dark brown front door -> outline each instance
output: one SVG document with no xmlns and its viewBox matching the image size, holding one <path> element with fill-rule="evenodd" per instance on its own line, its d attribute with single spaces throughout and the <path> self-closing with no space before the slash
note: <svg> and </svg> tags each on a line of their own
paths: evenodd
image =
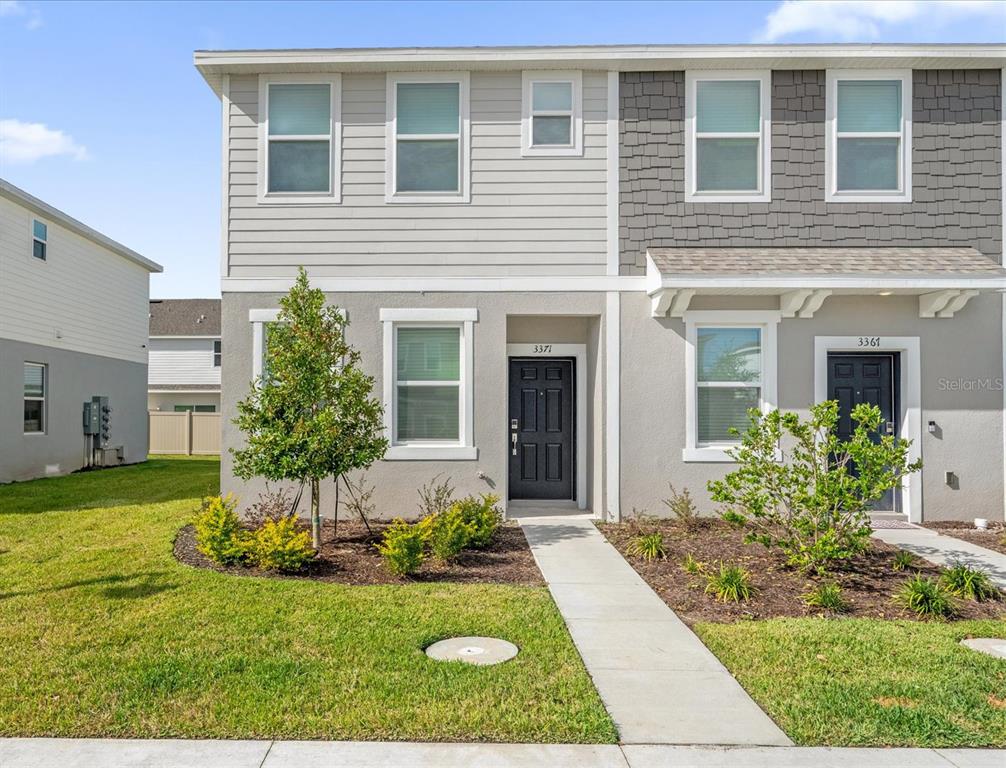
<svg viewBox="0 0 1006 768">
<path fill-rule="evenodd" d="M 574 364 L 572 360 L 559 358 L 511 358 L 509 369 L 509 498 L 514 499 L 573 499 L 573 463 L 574 429 Z"/>
</svg>

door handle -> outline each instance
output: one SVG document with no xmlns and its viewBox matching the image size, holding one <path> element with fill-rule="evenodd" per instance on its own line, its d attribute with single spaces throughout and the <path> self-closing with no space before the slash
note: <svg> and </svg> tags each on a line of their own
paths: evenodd
<svg viewBox="0 0 1006 768">
<path fill-rule="evenodd" d="M 512 451 L 512 455 L 515 456 L 517 455 L 517 433 L 512 431 L 511 435 Z"/>
</svg>

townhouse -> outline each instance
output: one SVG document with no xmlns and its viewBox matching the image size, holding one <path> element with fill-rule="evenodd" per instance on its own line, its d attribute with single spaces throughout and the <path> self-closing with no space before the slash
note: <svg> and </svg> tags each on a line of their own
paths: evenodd
<svg viewBox="0 0 1006 768">
<path fill-rule="evenodd" d="M 413 514 L 417 488 L 436 474 L 450 475 L 460 492 L 497 492 L 509 507 L 546 504 L 615 519 L 639 509 L 659 514 L 668 483 L 689 488 L 705 511 L 713 511 L 704 486 L 731 469 L 729 449 L 750 408 L 806 411 L 815 400 L 838 399 L 846 431 L 852 406 L 865 401 L 881 406 L 885 432 L 908 438 L 925 465 L 877 507 L 910 520 L 1004 516 L 1004 438 L 1002 85 L 1006 46 L 812 45 L 808 46 L 649 46 L 196 52 L 195 65 L 223 102 L 222 333 L 223 488 L 247 497 L 262 486 L 234 478 L 226 450 L 242 440 L 230 421 L 258 373 L 279 301 L 301 264 L 350 321 L 348 334 L 383 396 L 390 450 L 369 475 L 384 514 Z"/>
<path fill-rule="evenodd" d="M 148 407 L 149 411 L 166 411 L 171 412 L 190 411 L 206 413 L 218 412 L 220 408 L 220 375 L 222 356 L 222 344 L 220 334 L 220 301 L 216 299 L 164 299 L 149 301 L 149 354 Z"/>
</svg>

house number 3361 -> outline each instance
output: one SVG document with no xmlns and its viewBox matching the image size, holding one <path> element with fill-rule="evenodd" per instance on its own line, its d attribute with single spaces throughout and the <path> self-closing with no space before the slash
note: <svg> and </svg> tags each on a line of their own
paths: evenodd
<svg viewBox="0 0 1006 768">
<path fill-rule="evenodd" d="M 550 353 L 552 349 L 552 344 L 534 344 L 533 347 L 533 353 L 537 354 Z"/>
<path fill-rule="evenodd" d="M 862 337 L 858 337 L 858 347 L 867 347 L 876 348 L 880 347 L 880 337 L 870 336 L 871 337 L 864 336 Z"/>
</svg>

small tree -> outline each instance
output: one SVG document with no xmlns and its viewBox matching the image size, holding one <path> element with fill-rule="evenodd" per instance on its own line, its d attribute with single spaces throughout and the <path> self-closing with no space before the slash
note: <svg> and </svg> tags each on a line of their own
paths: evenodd
<svg viewBox="0 0 1006 768">
<path fill-rule="evenodd" d="M 346 318 L 334 307 L 325 305 L 323 291 L 311 288 L 303 267 L 290 293 L 281 300 L 278 321 L 268 329 L 264 375 L 252 383 L 248 396 L 238 404 L 239 417 L 234 422 L 246 435 L 247 447 L 233 451 L 235 473 L 244 480 L 257 475 L 273 481 L 287 480 L 310 484 L 312 541 L 316 550 L 320 545 L 320 480 L 334 475 L 336 482 L 348 471 L 366 468 L 385 454 L 387 443 L 383 436 L 383 407 L 373 395 L 374 380 L 359 369 L 360 354 L 345 341 Z"/>
<path fill-rule="evenodd" d="M 872 503 L 897 486 L 905 475 L 921 470 L 921 461 L 909 462 L 910 442 L 887 435 L 876 437 L 882 416 L 878 407 L 862 403 L 850 413 L 856 428 L 846 442 L 837 436 L 838 402 L 828 401 L 812 406 L 809 420 L 801 420 L 797 414 L 774 411 L 764 415 L 752 410 L 750 427 L 742 437 L 741 445 L 729 452 L 740 467 L 723 479 L 707 484 L 713 500 L 725 505 L 724 518 L 751 526 L 747 540 L 778 547 L 786 554 L 789 563 L 803 570 L 825 571 L 838 559 L 852 557 L 866 548 L 871 530 L 868 512 Z"/>
</svg>

